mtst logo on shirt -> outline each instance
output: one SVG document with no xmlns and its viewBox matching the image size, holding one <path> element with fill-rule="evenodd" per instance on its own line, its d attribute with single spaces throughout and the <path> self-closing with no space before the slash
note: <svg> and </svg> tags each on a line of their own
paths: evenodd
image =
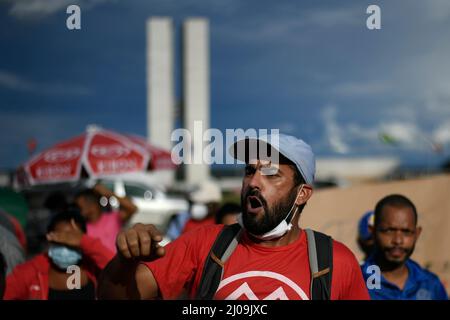
<svg viewBox="0 0 450 320">
<path fill-rule="evenodd" d="M 248 271 L 248 272 L 236 274 L 226 278 L 221 281 L 215 296 L 216 299 L 233 300 L 309 300 L 308 296 L 298 284 L 285 276 L 278 273 L 267 271 Z"/>
</svg>

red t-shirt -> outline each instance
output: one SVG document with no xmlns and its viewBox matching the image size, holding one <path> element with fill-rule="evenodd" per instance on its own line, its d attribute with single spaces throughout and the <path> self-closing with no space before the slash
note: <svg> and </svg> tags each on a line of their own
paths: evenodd
<svg viewBox="0 0 450 320">
<path fill-rule="evenodd" d="M 299 239 L 289 245 L 269 248 L 253 243 L 244 232 L 239 244 L 226 263 L 222 280 L 215 295 L 215 299 L 250 299 L 257 300 L 270 299 L 291 300 L 298 299 L 305 300 L 310 298 L 310 276 L 306 232 L 301 232 Z M 185 287 L 191 298 L 194 298 L 201 276 L 206 258 L 213 243 L 223 225 L 204 226 L 195 231 L 183 235 L 166 246 L 166 253 L 164 257 L 144 264 L 152 271 L 163 299 L 174 299 L 178 297 Z M 345 300 L 370 299 L 356 258 L 348 248 L 339 242 L 333 241 L 333 265 L 331 299 L 335 300 L 340 299 Z"/>
<path fill-rule="evenodd" d="M 201 220 L 197 220 L 190 218 L 186 223 L 183 229 L 182 234 L 189 232 L 203 226 L 215 224 L 215 219 L 213 218 L 208 218 Z"/>
</svg>

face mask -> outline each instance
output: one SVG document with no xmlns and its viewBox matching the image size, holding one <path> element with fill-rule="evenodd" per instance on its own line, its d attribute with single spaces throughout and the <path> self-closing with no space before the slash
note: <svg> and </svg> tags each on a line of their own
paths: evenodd
<svg viewBox="0 0 450 320">
<path fill-rule="evenodd" d="M 300 190 L 297 194 L 297 196 L 291 208 L 284 219 L 273 229 L 261 235 L 258 235 L 250 234 L 254 237 L 261 240 L 270 240 L 282 237 L 284 235 L 292 228 L 292 224 L 291 222 L 295 216 L 297 212 L 298 208 L 298 206 L 296 206 L 296 201 L 303 188 L 303 184 Z M 242 218 L 242 213 L 238 218 L 238 222 L 244 229 L 244 226 Z M 295 209 L 295 211 L 288 223 L 287 221 L 293 209 Z"/>
<path fill-rule="evenodd" d="M 195 220 L 201 220 L 206 217 L 208 213 L 208 209 L 206 205 L 202 204 L 193 204 L 191 208 L 191 217 Z"/>
<path fill-rule="evenodd" d="M 66 270 L 69 266 L 73 265 L 77 265 L 81 260 L 82 256 L 78 251 L 65 246 L 59 245 L 51 245 L 48 251 L 48 255 L 51 259 L 55 265 L 61 269 Z"/>
</svg>

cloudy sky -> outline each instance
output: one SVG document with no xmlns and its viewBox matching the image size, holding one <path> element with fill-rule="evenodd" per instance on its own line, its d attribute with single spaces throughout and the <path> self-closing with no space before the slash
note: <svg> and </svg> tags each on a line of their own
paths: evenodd
<svg viewBox="0 0 450 320">
<path fill-rule="evenodd" d="M 80 134 L 90 122 L 127 133 L 146 134 L 145 21 L 150 16 L 172 16 L 178 31 L 184 18 L 194 16 L 207 17 L 210 21 L 211 69 L 211 125 L 216 128 L 277 128 L 282 132 L 298 136 L 309 142 L 319 156 L 397 156 L 408 164 L 437 165 L 450 156 L 450 4 L 448 0 L 410 1 L 365 1 L 167 0 L 28 0 L 16 1 L 0 0 L 0 168 L 13 168 L 27 159 L 26 141 L 35 137 L 39 151 L 65 138 Z M 66 27 L 66 7 L 74 2 L 81 7 L 81 31 L 69 31 Z M 366 9 L 372 3 L 381 7 L 381 30 L 367 30 L 366 25 Z M 380 142 L 379 134 L 387 134 L 396 140 L 395 146 Z M 439 154 L 432 150 L 437 144 L 443 148 Z"/>
</svg>

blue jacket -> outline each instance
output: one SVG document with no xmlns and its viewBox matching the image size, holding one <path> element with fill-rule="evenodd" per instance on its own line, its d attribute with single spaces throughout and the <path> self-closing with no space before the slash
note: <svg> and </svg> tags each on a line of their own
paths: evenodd
<svg viewBox="0 0 450 320">
<path fill-rule="evenodd" d="M 394 284 L 388 281 L 381 275 L 380 281 L 381 287 L 380 289 L 367 287 L 372 300 L 448 300 L 448 296 L 444 287 L 436 275 L 424 269 L 418 264 L 409 258 L 406 263 L 409 273 L 408 278 L 402 291 Z M 368 267 L 375 264 L 373 256 L 367 259 L 365 263 L 361 267 L 367 286 L 367 279 L 375 272 L 367 269 Z"/>
<path fill-rule="evenodd" d="M 190 217 L 190 213 L 188 212 L 182 212 L 178 214 L 174 217 L 174 218 L 169 224 L 166 234 L 170 239 L 172 241 L 178 238 L 181 234 L 186 223 L 189 219 Z"/>
</svg>

